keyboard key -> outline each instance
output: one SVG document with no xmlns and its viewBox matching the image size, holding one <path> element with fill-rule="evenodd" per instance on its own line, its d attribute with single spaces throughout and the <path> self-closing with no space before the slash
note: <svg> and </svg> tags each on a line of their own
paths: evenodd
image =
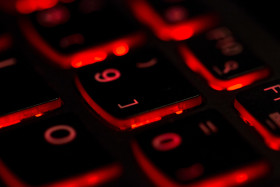
<svg viewBox="0 0 280 187">
<path fill-rule="evenodd" d="M 54 91 L 50 89 L 46 83 L 40 78 L 27 68 L 20 64 L 16 58 L 12 57 L 4 58 L 4 57 L 0 59 L 0 84 L 1 88 L 0 99 L 1 106 L 0 111 L 0 128 L 16 124 L 27 118 L 36 117 L 42 116 L 45 113 L 61 107 L 62 102 L 58 95 Z"/>
<path fill-rule="evenodd" d="M 0 176 L 7 186 L 35 186 L 58 187 L 88 187 L 102 184 L 118 177 L 121 173 L 121 166 L 112 159 L 99 145 L 97 141 L 92 139 L 90 134 L 82 126 L 81 122 L 73 116 L 65 115 L 47 120 L 38 122 L 34 124 L 21 126 L 21 127 L 1 133 L 0 137 L 1 141 L 0 166 Z"/>
<path fill-rule="evenodd" d="M 38 10 L 42 10 L 46 9 L 51 8 L 57 4 L 59 0 L 46 0 L 42 1 L 32 0 L 18 0 L 15 2 L 13 2 L 15 5 L 16 10 L 20 13 L 24 14 L 28 14 Z M 15 0 L 11 0 L 13 1 Z"/>
<path fill-rule="evenodd" d="M 280 80 L 276 80 L 266 84 L 244 91 L 238 94 L 235 100 L 234 105 L 239 112 L 243 120 L 253 126 L 262 136 L 269 147 L 274 150 L 280 150 L 280 93 L 279 95 L 280 87 Z"/>
<path fill-rule="evenodd" d="M 201 104 L 202 100 L 200 95 L 196 89 L 192 87 L 173 65 L 171 65 L 171 62 L 163 53 L 151 48 L 143 48 L 129 52 L 127 55 L 109 59 L 105 61 L 81 68 L 77 70 L 78 76 L 76 79 L 76 84 L 80 92 L 89 105 L 101 116 L 110 123 L 122 130 L 133 128 L 159 120 L 163 117 L 170 114 L 175 113 L 179 114 L 184 110 L 194 107 Z"/>
<path fill-rule="evenodd" d="M 206 79 L 210 87 L 216 90 L 227 90 L 229 91 L 241 88 L 263 78 L 267 77 L 269 75 L 269 71 L 261 61 L 255 57 L 239 39 L 235 36 L 233 32 L 226 27 L 222 26 L 210 30 L 198 36 L 197 36 L 185 41 L 185 45 L 180 46 L 180 50 L 184 57 L 188 67 L 199 74 Z"/>
<path fill-rule="evenodd" d="M 35 12 L 29 15 L 29 18 L 23 18 L 20 23 L 23 32 L 30 42 L 44 54 L 63 68 L 78 67 L 104 60 L 109 54 L 114 54 L 114 51 L 124 46 L 129 48 L 142 42 L 144 36 L 139 30 L 139 26 L 135 22 L 131 20 L 131 16 L 120 10 L 118 10 L 118 6 L 114 4 L 114 1 L 104 0 L 90 1 L 92 0 L 83 0 L 79 1 L 74 1 L 66 3 L 61 2 L 50 8 Z"/>
<path fill-rule="evenodd" d="M 239 135 L 236 131 L 221 115 L 216 112 L 211 110 L 200 113 L 194 116 L 177 121 L 162 126 L 158 126 L 141 133 L 137 134 L 135 139 L 132 143 L 133 152 L 141 168 L 157 186 L 191 186 L 204 187 L 217 186 L 224 187 L 241 185 L 265 176 L 269 170 L 269 166 Z"/>
<path fill-rule="evenodd" d="M 165 40 L 184 40 L 191 37 L 194 34 L 201 32 L 206 29 L 215 25 L 218 21 L 218 16 L 213 13 L 210 13 L 205 6 L 201 5 L 197 1 L 177 0 L 165 1 L 167 0 L 136 0 L 132 1 L 128 1 L 136 17 L 142 22 L 152 29 L 152 30 L 160 39 Z"/>
</svg>

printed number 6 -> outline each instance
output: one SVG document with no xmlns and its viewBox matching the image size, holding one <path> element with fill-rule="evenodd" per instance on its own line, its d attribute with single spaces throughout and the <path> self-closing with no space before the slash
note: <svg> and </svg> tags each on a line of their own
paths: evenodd
<svg viewBox="0 0 280 187">
<path fill-rule="evenodd" d="M 95 80 L 99 82 L 109 82 L 113 81 L 117 79 L 121 76 L 121 73 L 116 69 L 110 68 L 112 69 L 107 69 L 105 70 L 101 73 L 96 73 L 95 76 Z"/>
</svg>

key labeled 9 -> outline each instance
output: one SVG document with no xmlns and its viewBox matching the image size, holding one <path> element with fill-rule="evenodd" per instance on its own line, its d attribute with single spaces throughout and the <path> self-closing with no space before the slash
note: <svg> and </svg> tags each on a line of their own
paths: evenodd
<svg viewBox="0 0 280 187">
<path fill-rule="evenodd" d="M 111 68 L 104 70 L 101 74 L 100 72 L 96 73 L 94 77 L 96 81 L 103 83 L 114 81 L 120 78 L 121 74 L 119 70 L 112 68 Z"/>
</svg>

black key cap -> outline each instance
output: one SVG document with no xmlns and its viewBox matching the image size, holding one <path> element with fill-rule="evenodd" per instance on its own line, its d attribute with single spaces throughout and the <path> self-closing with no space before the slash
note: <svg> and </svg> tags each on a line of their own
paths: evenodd
<svg viewBox="0 0 280 187">
<path fill-rule="evenodd" d="M 167 115 L 174 113 L 180 113 L 184 110 L 201 104 L 201 97 L 196 89 L 192 87 L 180 73 L 171 64 L 168 58 L 165 57 L 164 54 L 154 49 L 143 48 L 131 52 L 124 56 L 109 59 L 106 61 L 85 67 L 78 70 L 78 77 L 76 80 L 76 85 L 86 101 L 95 111 L 109 122 L 121 129 L 133 128 L 156 121 Z"/>
<path fill-rule="evenodd" d="M 184 40 L 191 37 L 194 34 L 201 32 L 206 29 L 213 26 L 217 23 L 218 17 L 214 13 L 210 13 L 205 6 L 201 5 L 197 1 L 183 0 L 168 1 L 164 0 L 135 0 L 133 1 L 128 1 L 135 15 L 140 21 L 149 26 L 158 37 L 163 40 Z"/>
<path fill-rule="evenodd" d="M 163 126 L 159 126 L 137 135 L 136 140 L 132 143 L 134 154 L 142 169 L 157 186 L 176 186 L 187 185 L 200 187 L 205 186 L 234 186 L 246 183 L 264 176 L 269 170 L 268 164 L 242 139 L 236 131 L 221 115 L 214 111 L 206 111 L 195 116 L 180 120 Z"/>
<path fill-rule="evenodd" d="M 88 187 L 102 184 L 119 176 L 122 168 L 108 155 L 82 126 L 79 120 L 69 115 L 64 115 L 46 121 L 42 121 L 35 124 L 23 126 L 19 128 L 1 133 L 0 137 L 1 141 L 0 145 L 1 149 L 0 158 L 0 175 L 3 181 L 9 186 L 16 186 L 26 184 L 33 186 L 40 186 L 42 185 L 50 187 L 83 186 Z"/>
<path fill-rule="evenodd" d="M 181 46 L 180 50 L 185 58 L 185 61 L 189 68 L 196 72 L 206 79 L 208 83 L 213 89 L 220 90 L 234 90 L 248 85 L 269 75 L 269 71 L 260 60 L 255 57 L 239 40 L 227 27 L 221 26 L 210 30 L 200 35 L 190 39 L 185 42 L 185 46 Z"/>
<path fill-rule="evenodd" d="M 279 95 L 280 89 L 280 81 L 277 80 L 240 93 L 237 96 L 234 103 L 235 108 L 238 110 L 243 120 L 253 126 L 254 126 L 257 131 L 261 134 L 265 141 L 268 146 L 272 149 L 276 150 L 280 150 L 280 93 Z"/>
<path fill-rule="evenodd" d="M 26 19 L 21 21 L 21 26 L 24 33 L 31 42 L 39 49 L 49 57 L 63 67 L 69 67 L 76 55 L 83 50 L 87 49 L 91 55 L 86 57 L 91 59 L 91 63 L 99 61 L 101 51 L 103 59 L 108 53 L 113 53 L 120 43 L 124 43 L 129 46 L 141 41 L 142 35 L 140 36 L 137 24 L 131 20 L 131 16 L 126 14 L 122 10 L 123 7 L 118 7 L 114 2 L 109 0 L 99 0 L 95 1 L 87 0 L 83 0 L 79 1 L 74 1 L 70 3 L 59 3 L 55 6 L 51 8 L 33 13 L 30 16 L 30 21 Z"/>
<path fill-rule="evenodd" d="M 32 117 L 38 117 L 49 111 L 59 108 L 62 104 L 62 102 L 58 95 L 51 90 L 45 82 L 39 77 L 19 63 L 17 59 L 12 57 L 8 55 L 8 57 L 1 57 L 0 62 L 0 87 L 1 85 L 0 101 L 1 105 L 0 110 L 0 128 L 1 128 L 18 123 L 22 120 Z"/>
</svg>

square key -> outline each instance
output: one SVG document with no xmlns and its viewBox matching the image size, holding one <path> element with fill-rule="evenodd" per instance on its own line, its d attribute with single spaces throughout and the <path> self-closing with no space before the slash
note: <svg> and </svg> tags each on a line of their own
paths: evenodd
<svg viewBox="0 0 280 187">
<path fill-rule="evenodd" d="M 78 187 L 82 186 L 87 187 L 99 185 L 111 180 L 119 176 L 121 172 L 121 166 L 115 163 L 111 156 L 107 154 L 97 141 L 92 138 L 88 131 L 84 129 L 80 121 L 72 115 L 63 115 L 47 120 L 36 122 L 38 123 L 22 126 L 17 129 L 6 131 L 0 134 L 0 147 L 1 151 L 0 156 L 0 176 L 5 183 L 9 186 L 39 186 L 43 185 L 49 187 L 58 187 L 65 186 Z"/>
<path fill-rule="evenodd" d="M 0 61 L 0 84 L 1 88 L 0 97 L 0 101 L 1 105 L 0 110 L 0 128 L 16 124 L 27 118 L 36 117 L 42 116 L 45 113 L 61 107 L 62 102 L 58 95 L 37 75 L 18 61 L 20 60 L 12 56 L 7 53 L 7 54 L 1 56 Z"/>
<path fill-rule="evenodd" d="M 261 157 L 239 134 L 220 114 L 215 111 L 209 110 L 198 114 L 194 116 L 182 119 L 160 126 L 155 127 L 143 132 L 136 134 L 135 140 L 131 143 L 134 153 L 136 159 L 143 170 L 154 183 L 158 186 L 195 186 L 200 187 L 209 186 L 221 186 L 221 187 L 241 185 L 262 177 L 267 174 L 269 168 L 267 163 Z"/>
<path fill-rule="evenodd" d="M 253 126 L 261 135 L 266 143 L 271 149 L 279 151 L 280 149 L 280 94 L 279 96 L 280 88 L 280 80 L 275 80 L 251 89 L 246 90 L 238 94 L 233 104 L 240 114 L 241 118 L 246 122 Z"/>
<path fill-rule="evenodd" d="M 269 75 L 269 70 L 263 62 L 241 41 L 236 34 L 236 33 L 226 26 L 221 25 L 210 29 L 203 33 L 187 40 L 180 47 L 180 51 L 185 59 L 186 65 L 195 72 L 202 76 L 208 83 L 210 87 L 216 90 L 225 90 L 230 91 L 238 89 L 251 84 L 256 81 L 263 79 Z"/>
<path fill-rule="evenodd" d="M 114 1 L 108 0 L 78 0 L 80 1 L 63 2 L 59 2 L 54 6 L 43 10 L 39 10 L 32 13 L 27 17 L 20 20 L 20 25 L 23 32 L 31 43 L 45 55 L 63 68 L 79 67 L 85 64 L 77 65 L 76 58 L 82 55 L 87 54 L 86 58 L 90 58 L 92 63 L 99 61 L 110 54 L 114 54 L 114 50 L 121 46 L 131 47 L 141 41 L 143 35 L 140 33 L 138 24 L 131 20 L 130 13 L 122 11 L 123 7 Z"/>
<path fill-rule="evenodd" d="M 127 56 L 113 57 L 105 61 L 81 68 L 77 70 L 76 85 L 82 95 L 89 105 L 103 118 L 116 127 L 123 130 L 127 129 L 131 129 L 160 120 L 161 118 L 174 113 L 181 113 L 185 110 L 201 104 L 202 99 L 199 93 L 172 64 L 169 58 L 161 52 L 151 47 L 145 47 L 128 52 Z"/>
</svg>

